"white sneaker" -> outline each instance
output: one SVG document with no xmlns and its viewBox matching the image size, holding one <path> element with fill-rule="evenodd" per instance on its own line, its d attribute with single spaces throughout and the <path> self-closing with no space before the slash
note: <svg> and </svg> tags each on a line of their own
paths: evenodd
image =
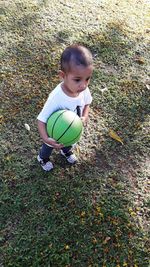
<svg viewBox="0 0 150 267">
<path fill-rule="evenodd" d="M 38 154 L 37 159 L 44 171 L 51 171 L 49 170 L 53 169 L 53 165 L 50 161 L 44 162 L 45 161 L 41 158 L 40 157 Z"/>
<path fill-rule="evenodd" d="M 61 150 L 61 155 L 62 155 L 66 158 L 69 163 L 73 164 L 77 162 L 78 160 L 76 156 L 75 157 L 75 153 L 74 155 L 70 150 L 69 152 L 65 153 Z"/>
</svg>

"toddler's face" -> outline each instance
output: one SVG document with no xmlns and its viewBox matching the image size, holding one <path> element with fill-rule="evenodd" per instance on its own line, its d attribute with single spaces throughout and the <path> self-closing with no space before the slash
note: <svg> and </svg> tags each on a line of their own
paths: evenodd
<svg viewBox="0 0 150 267">
<path fill-rule="evenodd" d="M 81 92 L 85 90 L 88 85 L 90 81 L 90 79 L 92 75 L 93 70 L 93 66 L 92 65 L 87 67 L 85 67 L 81 65 L 77 66 L 73 66 L 70 72 L 66 73 L 63 73 L 63 90 L 69 95 L 73 97 L 75 97 Z"/>
</svg>

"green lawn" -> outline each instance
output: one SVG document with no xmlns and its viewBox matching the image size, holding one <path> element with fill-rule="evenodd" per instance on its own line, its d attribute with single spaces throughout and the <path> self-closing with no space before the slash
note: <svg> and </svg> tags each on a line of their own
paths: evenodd
<svg viewBox="0 0 150 267">
<path fill-rule="evenodd" d="M 150 88 L 148 43 L 150 30 L 149 10 L 148 1 L 124 0 L 89 0 L 85 1 L 73 0 L 24 0 L 6 0 L 1 2 L 1 58 L 2 62 L 1 75 L 1 88 L 0 95 L 2 104 L 0 110 L 1 133 L 0 204 L 0 266 L 5 267 L 149 267 L 149 183 L 148 178 L 150 174 L 149 145 L 149 102 Z M 55 167 L 53 171 L 45 174 L 38 164 L 36 159 L 41 143 L 37 128 L 36 118 L 49 94 L 58 82 L 59 57 L 63 49 L 68 45 L 76 42 L 87 46 L 93 54 L 95 68 L 90 87 L 93 97 L 89 123 L 80 142 L 75 149 L 80 160 L 76 166 L 69 166 L 58 152 L 54 152 L 52 158 Z M 110 129 L 116 132 L 123 141 L 123 145 L 110 136 Z M 24 124 L 29 124 L 31 130 L 27 131 Z"/>
</svg>

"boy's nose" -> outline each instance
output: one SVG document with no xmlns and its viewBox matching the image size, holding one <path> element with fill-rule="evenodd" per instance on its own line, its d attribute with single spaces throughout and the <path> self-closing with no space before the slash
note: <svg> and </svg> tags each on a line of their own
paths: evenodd
<svg viewBox="0 0 150 267">
<path fill-rule="evenodd" d="M 82 82 L 80 86 L 80 89 L 84 90 L 86 88 L 87 84 L 86 82 Z"/>
</svg>

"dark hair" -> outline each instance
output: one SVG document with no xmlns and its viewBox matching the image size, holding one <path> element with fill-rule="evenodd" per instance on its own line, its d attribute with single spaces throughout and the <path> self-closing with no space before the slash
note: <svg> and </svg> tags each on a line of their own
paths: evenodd
<svg viewBox="0 0 150 267">
<path fill-rule="evenodd" d="M 79 65 L 81 65 L 85 67 L 92 65 L 93 63 L 92 55 L 90 51 L 85 47 L 81 45 L 70 45 L 72 46 L 68 46 L 63 52 L 61 56 L 61 61 L 60 59 L 61 66 L 61 70 L 65 72 L 67 72 L 71 70 L 71 67 Z"/>
</svg>

